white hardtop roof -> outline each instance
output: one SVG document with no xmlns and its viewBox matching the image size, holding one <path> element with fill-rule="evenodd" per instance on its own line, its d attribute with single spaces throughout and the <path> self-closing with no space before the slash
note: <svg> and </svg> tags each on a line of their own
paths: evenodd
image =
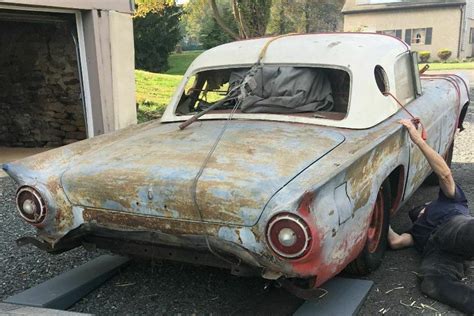
<svg viewBox="0 0 474 316">
<path fill-rule="evenodd" d="M 399 57 L 408 53 L 410 49 L 408 45 L 396 38 L 390 36 L 372 33 L 327 33 L 319 34 L 292 35 L 279 38 L 270 43 L 262 61 L 263 65 L 268 64 L 283 64 L 343 69 L 349 73 L 351 81 L 349 107 L 347 116 L 341 120 L 334 120 L 317 118 L 299 117 L 288 115 L 256 113 L 238 113 L 234 114 L 234 119 L 269 120 L 296 122 L 357 129 L 364 129 L 376 125 L 395 113 L 399 110 L 398 105 L 390 98 L 383 95 L 378 88 L 374 76 L 374 70 L 376 66 L 380 66 L 385 70 L 391 93 L 396 94 L 395 75 L 395 64 Z M 189 119 L 192 115 L 176 115 L 175 111 L 186 84 L 193 74 L 208 69 L 221 69 L 251 66 L 257 62 L 259 55 L 264 45 L 273 38 L 260 38 L 256 39 L 233 42 L 216 47 L 204 52 L 194 60 L 188 69 L 174 95 L 161 120 L 163 122 L 183 121 Z M 228 114 L 217 114 L 212 112 L 204 115 L 201 119 L 226 119 Z"/>
<path fill-rule="evenodd" d="M 399 39 L 389 36 L 372 33 L 323 33 L 319 34 L 310 34 L 290 35 L 279 38 L 270 43 L 262 63 L 275 63 L 336 65 L 348 67 L 353 64 L 358 64 L 364 61 L 377 64 L 386 59 L 394 59 L 408 49 L 407 45 Z M 273 38 L 260 38 L 229 43 L 208 50 L 197 57 L 191 65 L 190 69 L 212 68 L 221 65 L 239 65 L 254 64 L 257 60 L 260 53 L 265 44 Z"/>
</svg>

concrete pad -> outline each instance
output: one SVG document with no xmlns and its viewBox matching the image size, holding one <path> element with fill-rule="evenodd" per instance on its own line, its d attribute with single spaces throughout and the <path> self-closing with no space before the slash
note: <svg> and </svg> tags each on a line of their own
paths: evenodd
<svg viewBox="0 0 474 316">
<path fill-rule="evenodd" d="M 347 278 L 335 277 L 320 287 L 328 292 L 325 295 L 319 299 L 305 301 L 294 314 L 296 316 L 305 316 L 316 315 L 320 316 L 351 315 L 356 315 L 360 307 L 364 301 L 374 282 L 367 280 L 351 279 Z"/>
<path fill-rule="evenodd" d="M 0 166 L 1 164 L 17 160 L 43 152 L 53 148 L 30 148 L 8 147 L 0 147 Z M 0 177 L 8 176 L 0 167 Z"/>
<path fill-rule="evenodd" d="M 47 316 L 80 316 L 93 315 L 91 314 L 86 314 L 82 313 L 72 312 L 57 310 L 42 308 L 33 307 L 20 305 L 4 303 L 0 303 L 0 315 L 6 315 L 11 316 L 24 315 Z"/>
<path fill-rule="evenodd" d="M 120 268 L 128 263 L 130 259 L 126 257 L 113 255 L 103 255 L 97 258 L 27 290 L 7 298 L 4 302 L 14 304 L 45 308 L 61 309 L 62 310 L 67 309 L 79 300 L 118 272 Z"/>
</svg>

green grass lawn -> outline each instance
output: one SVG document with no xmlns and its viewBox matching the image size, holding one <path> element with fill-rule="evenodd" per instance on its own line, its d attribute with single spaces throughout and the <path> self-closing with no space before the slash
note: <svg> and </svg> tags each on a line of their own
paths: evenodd
<svg viewBox="0 0 474 316">
<path fill-rule="evenodd" d="M 155 73 L 139 70 L 135 70 L 136 90 L 136 101 L 139 105 L 138 112 L 138 121 L 142 122 L 160 117 L 168 104 L 172 96 L 182 77 L 181 75 L 172 75 Z"/>
<path fill-rule="evenodd" d="M 135 70 L 136 92 L 136 101 L 139 105 L 138 110 L 138 121 L 143 122 L 152 119 L 159 118 L 165 109 L 169 102 L 184 73 L 192 62 L 202 51 L 186 51 L 180 54 L 173 54 L 169 56 L 169 64 L 170 68 L 165 74 L 155 73 L 139 70 Z"/>
<path fill-rule="evenodd" d="M 173 53 L 169 56 L 168 61 L 170 69 L 165 74 L 174 75 L 183 75 L 189 66 L 195 58 L 203 52 L 201 49 L 196 51 L 184 51 L 180 54 Z"/>
<path fill-rule="evenodd" d="M 446 70 L 465 69 L 474 69 L 474 62 L 466 62 L 464 63 L 431 63 L 429 64 L 430 66 L 429 70 Z M 420 68 L 421 68 L 425 65 L 424 64 L 420 64 Z"/>
</svg>

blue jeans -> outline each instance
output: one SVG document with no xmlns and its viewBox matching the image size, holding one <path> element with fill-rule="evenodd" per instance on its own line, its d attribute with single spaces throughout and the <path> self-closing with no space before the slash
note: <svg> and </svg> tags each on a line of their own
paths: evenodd
<svg viewBox="0 0 474 316">
<path fill-rule="evenodd" d="M 462 215 L 458 215 L 449 220 L 448 222 L 437 228 L 430 238 L 425 247 L 420 270 L 422 280 L 421 285 L 421 291 L 428 296 L 468 314 L 474 314 L 474 289 L 465 284 L 461 281 L 465 274 L 465 261 L 474 259 L 474 218 Z"/>
</svg>

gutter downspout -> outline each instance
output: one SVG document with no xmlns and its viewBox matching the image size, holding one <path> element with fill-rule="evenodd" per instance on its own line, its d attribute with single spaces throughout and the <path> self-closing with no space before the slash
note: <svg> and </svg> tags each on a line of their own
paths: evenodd
<svg viewBox="0 0 474 316">
<path fill-rule="evenodd" d="M 460 6 L 460 18 L 459 35 L 458 46 L 457 57 L 459 60 L 460 56 L 461 50 L 463 50 L 463 42 L 464 38 L 463 34 L 464 28 L 463 29 L 464 23 L 465 7 L 465 3 Z"/>
</svg>

